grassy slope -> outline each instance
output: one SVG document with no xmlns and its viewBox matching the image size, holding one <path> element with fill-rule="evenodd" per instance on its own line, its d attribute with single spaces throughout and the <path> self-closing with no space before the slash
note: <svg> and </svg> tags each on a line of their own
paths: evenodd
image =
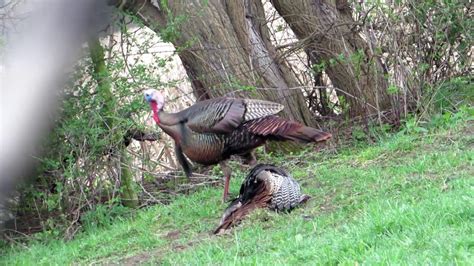
<svg viewBox="0 0 474 266">
<path fill-rule="evenodd" d="M 317 262 L 327 264 L 363 262 L 368 263 L 438 263 L 455 262 L 466 264 L 474 262 L 474 162 L 474 126 L 472 122 L 459 122 L 450 128 L 431 130 L 422 134 L 399 134 L 386 139 L 375 145 L 345 149 L 334 155 L 305 153 L 300 155 L 271 159 L 290 170 L 301 183 L 305 192 L 314 197 L 307 205 L 289 214 L 277 214 L 262 210 L 255 213 L 240 226 L 234 229 L 231 234 L 219 237 L 210 236 L 209 232 L 215 227 L 225 206 L 220 203 L 221 189 L 206 188 L 189 196 L 182 196 L 168 206 L 157 206 L 137 212 L 132 219 L 118 220 L 107 228 L 89 229 L 70 242 L 51 241 L 47 244 L 32 243 L 27 247 L 8 248 L 0 259 L 0 264 L 27 264 L 100 263 L 117 262 L 126 263 L 149 262 L 162 262 L 166 264 L 193 264 L 197 262 L 217 264 L 296 264 Z M 241 172 L 233 179 L 231 191 L 237 192 L 240 180 L 245 175 Z"/>
</svg>

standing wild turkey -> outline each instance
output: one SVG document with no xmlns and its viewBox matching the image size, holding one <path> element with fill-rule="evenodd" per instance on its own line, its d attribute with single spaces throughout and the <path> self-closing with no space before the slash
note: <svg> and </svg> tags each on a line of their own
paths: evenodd
<svg viewBox="0 0 474 266">
<path fill-rule="evenodd" d="M 289 211 L 301 204 L 307 201 L 310 197 L 301 193 L 299 184 L 285 171 L 272 165 L 264 164 L 259 164 L 252 169 L 241 185 L 239 197 L 233 200 L 229 206 L 225 211 L 218 227 L 213 233 L 220 234 L 241 220 L 253 210 L 257 208 L 268 208 L 277 211 Z"/>
<path fill-rule="evenodd" d="M 240 155 L 251 165 L 256 161 L 252 153 L 253 149 L 265 143 L 266 140 L 290 140 L 302 142 L 320 142 L 331 138 L 331 134 L 290 121 L 286 120 L 275 115 L 283 109 L 283 105 L 267 101 L 248 99 L 216 98 L 199 102 L 188 108 L 177 113 L 167 113 L 162 110 L 165 103 L 164 96 L 158 91 L 154 89 L 149 89 L 144 92 L 145 99 L 150 103 L 153 113 L 153 117 L 159 127 L 174 139 L 177 159 L 188 177 L 192 174 L 189 164 L 184 155 L 193 161 L 205 165 L 220 164 L 225 176 L 224 194 L 223 199 L 227 199 L 231 171 L 224 161 L 232 155 Z"/>
</svg>

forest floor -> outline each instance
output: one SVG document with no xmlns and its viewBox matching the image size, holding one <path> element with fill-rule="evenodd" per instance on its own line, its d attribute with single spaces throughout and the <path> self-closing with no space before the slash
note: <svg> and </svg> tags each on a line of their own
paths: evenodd
<svg viewBox="0 0 474 266">
<path fill-rule="evenodd" d="M 300 183 L 304 192 L 313 197 L 306 205 L 287 214 L 279 214 L 264 210 L 257 211 L 228 234 L 217 237 L 211 234 L 227 204 L 221 203 L 222 187 L 205 187 L 190 195 L 179 196 L 168 205 L 158 205 L 137 211 L 125 218 L 119 217 L 108 226 L 88 227 L 71 241 L 53 240 L 33 240 L 1 250 L 0 265 L 73 264 L 205 264 L 296 264 L 428 264 L 472 264 L 474 260 L 474 122 L 471 108 L 468 113 L 446 119 L 440 118 L 434 123 L 412 125 L 401 132 L 386 135 L 374 144 L 359 143 L 330 152 L 306 152 L 284 156 L 261 155 L 260 161 L 274 163 L 287 169 Z M 230 192 L 236 195 L 247 168 L 235 171 Z M 241 168 L 235 162 L 232 169 Z"/>
</svg>

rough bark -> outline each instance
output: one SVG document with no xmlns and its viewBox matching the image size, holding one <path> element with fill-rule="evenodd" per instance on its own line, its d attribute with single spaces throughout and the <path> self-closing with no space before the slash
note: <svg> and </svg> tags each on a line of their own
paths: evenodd
<svg viewBox="0 0 474 266">
<path fill-rule="evenodd" d="M 343 93 L 338 92 L 339 95 L 344 95 L 349 107 L 349 115 L 354 116 L 363 115 L 380 110 L 384 110 L 390 108 L 390 98 L 387 92 L 387 84 L 381 62 L 374 54 L 370 46 L 359 34 L 355 29 L 350 6 L 346 0 L 297 0 L 293 1 L 279 0 L 273 0 L 272 4 L 289 25 L 306 49 L 310 51 L 313 60 L 321 62 L 329 62 L 330 58 L 338 60 L 336 64 L 329 64 L 325 70 L 335 87 L 341 89 Z M 357 58 L 358 51 L 362 52 L 361 57 Z"/>
<path fill-rule="evenodd" d="M 265 99 L 285 104 L 284 116 L 314 127 L 314 122 L 301 90 L 289 90 L 289 88 L 301 86 L 284 62 L 275 60 L 279 57 L 270 41 L 268 29 L 266 25 L 263 7 L 261 1 L 219 1 L 215 0 L 207 1 L 196 0 L 188 1 L 170 1 L 165 5 L 156 6 L 149 1 L 141 0 L 128 0 L 124 7 L 129 11 L 137 15 L 152 29 L 158 32 L 176 21 L 178 16 L 184 16 L 184 20 L 178 25 L 176 37 L 170 40 L 179 51 L 179 55 L 190 79 L 196 96 L 200 100 L 224 95 Z M 252 90 L 252 86 L 273 89 L 259 90 Z"/>
</svg>

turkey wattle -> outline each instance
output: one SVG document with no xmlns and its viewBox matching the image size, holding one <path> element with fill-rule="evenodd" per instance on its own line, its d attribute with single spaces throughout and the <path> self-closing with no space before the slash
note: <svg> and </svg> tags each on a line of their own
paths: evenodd
<svg viewBox="0 0 474 266">
<path fill-rule="evenodd" d="M 224 194 L 223 199 L 227 199 L 231 170 L 224 162 L 232 155 L 239 155 L 245 158 L 249 164 L 257 162 L 252 153 L 253 149 L 265 143 L 266 140 L 276 140 L 280 141 L 289 140 L 306 143 L 324 141 L 331 138 L 331 134 L 291 121 L 276 116 L 284 107 L 280 104 L 263 100 L 224 98 L 216 98 L 198 102 L 186 109 L 176 113 L 167 113 L 163 111 L 165 100 L 163 95 L 155 89 L 149 89 L 144 92 L 145 99 L 150 103 L 153 113 L 153 117 L 159 127 L 165 132 L 172 137 L 175 142 L 175 149 L 177 158 L 187 176 L 191 175 L 191 169 L 185 155 L 194 162 L 206 165 L 220 164 L 225 176 Z"/>
</svg>

